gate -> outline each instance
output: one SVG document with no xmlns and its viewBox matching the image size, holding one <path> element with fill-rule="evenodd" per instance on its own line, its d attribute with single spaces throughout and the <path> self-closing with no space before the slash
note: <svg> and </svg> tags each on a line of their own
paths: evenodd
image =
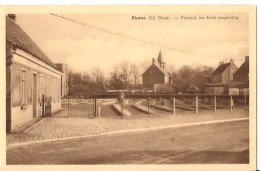
<svg viewBox="0 0 260 171">
<path fill-rule="evenodd" d="M 50 97 L 45 97 L 43 94 L 42 99 L 42 115 L 43 117 L 47 117 L 51 116 L 51 110 L 52 98 Z"/>
</svg>

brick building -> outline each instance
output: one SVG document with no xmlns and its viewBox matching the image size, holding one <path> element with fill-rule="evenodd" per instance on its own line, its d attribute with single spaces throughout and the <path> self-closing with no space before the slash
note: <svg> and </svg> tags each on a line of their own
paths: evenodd
<svg viewBox="0 0 260 171">
<path fill-rule="evenodd" d="M 224 63 L 220 62 L 219 66 L 216 69 L 211 75 L 210 78 L 210 83 L 205 84 L 204 87 L 204 93 L 207 94 L 229 94 L 229 85 L 232 81 L 233 83 L 233 75 L 237 70 L 238 69 L 236 65 L 235 64 L 233 59 L 231 59 L 229 63 Z"/>
<path fill-rule="evenodd" d="M 53 113 L 61 109 L 61 80 L 62 72 L 58 70 L 54 63 L 46 56 L 36 44 L 23 30 L 15 21 L 15 15 L 8 15 L 6 18 L 6 131 L 10 132 L 27 122 L 33 119 L 46 115 L 46 112 Z M 49 107 L 47 111 L 46 105 Z"/>
<path fill-rule="evenodd" d="M 241 94 L 247 94 L 248 96 L 249 92 L 249 56 L 246 56 L 245 59 L 245 61 L 238 69 L 234 74 L 234 82 L 238 85 L 237 87 L 240 95 Z"/>
<path fill-rule="evenodd" d="M 249 81 L 249 56 L 246 56 L 245 58 L 245 62 L 240 66 L 234 74 L 234 80 L 237 81 L 245 81 L 245 82 Z"/>
<path fill-rule="evenodd" d="M 166 64 L 163 58 L 162 52 L 160 50 L 158 57 L 156 61 L 153 57 L 152 61 L 152 65 L 142 74 L 142 82 L 143 88 L 150 89 L 154 89 L 156 85 L 157 86 L 160 86 L 160 84 L 166 84 L 171 82 L 171 80 L 169 76 L 166 71 Z"/>
</svg>

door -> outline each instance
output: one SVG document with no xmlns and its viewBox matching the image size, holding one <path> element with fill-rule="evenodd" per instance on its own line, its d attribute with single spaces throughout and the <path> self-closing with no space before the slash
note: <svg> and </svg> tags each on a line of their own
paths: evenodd
<svg viewBox="0 0 260 171">
<path fill-rule="evenodd" d="M 33 104 L 33 118 L 36 118 L 37 116 L 37 74 L 33 74 L 33 80 L 32 95 L 33 99 L 32 104 L 33 102 L 32 106 Z"/>
<path fill-rule="evenodd" d="M 38 103 L 38 117 L 44 116 L 43 115 L 43 106 L 42 108 L 43 104 L 43 77 L 44 76 L 40 75 L 39 80 L 39 90 L 38 88 L 39 95 L 38 100 L 39 98 Z"/>
</svg>

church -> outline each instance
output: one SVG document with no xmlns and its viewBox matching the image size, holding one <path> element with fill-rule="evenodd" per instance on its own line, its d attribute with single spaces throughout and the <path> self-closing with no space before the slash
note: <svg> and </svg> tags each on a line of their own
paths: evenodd
<svg viewBox="0 0 260 171">
<path fill-rule="evenodd" d="M 156 89 L 156 86 L 165 85 L 171 82 L 171 78 L 170 77 L 167 73 L 166 68 L 166 62 L 164 61 L 162 52 L 160 50 L 157 60 L 153 58 L 152 60 L 152 64 L 142 75 L 142 82 L 143 88 L 152 89 Z"/>
</svg>

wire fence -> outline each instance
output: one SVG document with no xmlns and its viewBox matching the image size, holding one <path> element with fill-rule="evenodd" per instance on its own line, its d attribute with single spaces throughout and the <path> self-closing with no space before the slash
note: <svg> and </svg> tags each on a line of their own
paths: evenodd
<svg viewBox="0 0 260 171">
<path fill-rule="evenodd" d="M 198 114 L 203 111 L 214 112 L 221 110 L 231 110 L 242 109 L 248 112 L 249 108 L 249 95 L 237 95 L 233 96 L 229 95 L 142 95 L 126 95 L 122 98 L 120 94 L 108 95 L 100 94 L 92 95 L 78 96 L 68 96 L 62 99 L 62 106 L 64 109 L 63 115 L 69 117 L 85 117 L 89 118 L 102 117 L 124 117 L 141 115 L 162 114 L 169 114 L 173 115 L 185 113 L 193 113 Z"/>
</svg>

